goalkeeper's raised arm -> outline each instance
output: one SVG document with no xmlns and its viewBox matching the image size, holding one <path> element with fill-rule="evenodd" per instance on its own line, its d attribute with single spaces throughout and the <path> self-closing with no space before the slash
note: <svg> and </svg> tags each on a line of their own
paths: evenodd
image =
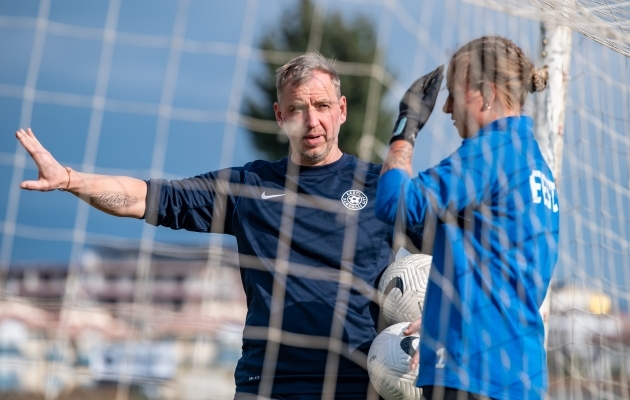
<svg viewBox="0 0 630 400">
<path fill-rule="evenodd" d="M 94 207 L 113 216 L 142 218 L 145 212 L 145 207 L 147 191 L 147 182 L 134 178 L 122 176 L 112 176 L 84 173 L 62 166 L 40 143 L 30 128 L 25 130 L 21 129 L 16 132 L 16 137 L 32 158 L 39 171 L 37 180 L 28 180 L 21 183 L 20 187 L 27 190 L 48 191 L 59 189 L 70 192 Z"/>
</svg>

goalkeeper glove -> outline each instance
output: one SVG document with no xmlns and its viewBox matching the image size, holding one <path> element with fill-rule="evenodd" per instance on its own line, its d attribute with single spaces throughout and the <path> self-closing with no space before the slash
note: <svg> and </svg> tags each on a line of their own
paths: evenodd
<svg viewBox="0 0 630 400">
<path fill-rule="evenodd" d="M 416 80 L 406 92 L 400 103 L 399 110 L 399 114 L 390 142 L 390 144 L 398 140 L 405 140 L 413 146 L 419 131 L 427 122 L 435 105 L 443 77 L 444 66 L 442 65 L 428 74 Z"/>
</svg>

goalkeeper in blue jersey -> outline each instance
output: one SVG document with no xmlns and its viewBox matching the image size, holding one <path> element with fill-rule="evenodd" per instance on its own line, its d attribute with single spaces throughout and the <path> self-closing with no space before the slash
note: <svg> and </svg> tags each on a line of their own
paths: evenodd
<svg viewBox="0 0 630 400">
<path fill-rule="evenodd" d="M 436 82 L 442 81 L 442 67 L 414 83 L 401 102 L 401 113 L 396 125 L 377 191 L 376 211 L 379 219 L 394 224 L 397 218 L 408 227 L 435 226 L 433 260 L 422 319 L 409 326 L 406 335 L 420 328 L 419 359 L 412 360 L 412 367 L 418 367 L 417 386 L 422 387 L 425 399 L 543 399 L 547 388 L 547 377 L 543 322 L 539 310 L 547 291 L 558 253 L 559 206 L 552 172 L 543 158 L 533 135 L 531 118 L 521 113 L 528 92 L 543 90 L 546 85 L 546 69 L 537 70 L 519 48 L 508 39 L 492 36 L 474 40 L 460 48 L 453 56 L 447 68 L 447 88 L 450 93 L 442 110 L 450 115 L 463 142 L 456 151 L 437 165 L 411 178 L 411 158 L 416 135 L 428 118 L 434 105 Z"/>
<path fill-rule="evenodd" d="M 276 121 L 289 137 L 292 154 L 276 162 L 255 161 L 242 166 L 203 174 L 189 179 L 169 181 L 154 179 L 145 181 L 127 177 L 115 177 L 82 173 L 60 165 L 41 145 L 30 130 L 20 130 L 15 134 L 39 167 L 39 180 L 22 182 L 21 187 L 30 190 L 67 190 L 98 209 L 113 215 L 140 218 L 151 224 L 202 232 L 218 232 L 235 236 L 238 246 L 241 275 L 248 308 L 243 335 L 242 354 L 235 373 L 237 398 L 318 399 L 323 398 L 366 399 L 369 386 L 366 355 L 377 332 L 378 306 L 371 300 L 380 274 L 394 258 L 394 228 L 376 219 L 374 208 L 380 166 L 341 152 L 337 139 L 347 114 L 346 98 L 341 95 L 339 77 L 333 64 L 318 54 L 311 53 L 292 60 L 277 71 L 278 100 L 274 105 Z M 408 230 L 407 235 L 418 248 L 426 245 L 418 234 Z"/>
</svg>

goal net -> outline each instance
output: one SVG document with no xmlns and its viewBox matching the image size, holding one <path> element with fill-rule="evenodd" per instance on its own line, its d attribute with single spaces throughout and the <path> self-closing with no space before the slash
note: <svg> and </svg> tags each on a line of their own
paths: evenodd
<svg viewBox="0 0 630 400">
<path fill-rule="evenodd" d="M 25 192 L 18 183 L 37 176 L 36 166 L 11 134 L 21 127 L 32 127 L 39 140 L 63 164 L 80 171 L 140 178 L 180 179 L 269 157 L 273 149 L 288 146 L 270 111 L 274 105 L 264 90 L 274 86 L 268 64 L 277 66 L 309 50 L 335 57 L 342 76 L 341 92 L 357 97 L 360 105 L 349 109 L 349 121 L 341 130 L 357 127 L 359 135 L 345 151 L 381 163 L 400 98 L 414 79 L 445 63 L 459 46 L 485 34 L 511 38 L 539 66 L 550 47 L 545 33 L 565 25 L 571 46 L 559 47 L 565 61 L 551 76 L 561 82 L 545 101 L 542 94 L 531 95 L 524 111 L 539 121 L 554 121 L 545 138 L 556 174 L 561 215 L 559 257 L 545 307 L 550 398 L 630 398 L 630 5 L 629 1 L 455 0 L 347 0 L 210 2 L 199 0 L 103 0 L 95 1 L 27 0 L 0 3 L 0 358 L 0 397 L 26 391 L 40 398 L 62 398 L 72 391 L 120 399 L 143 398 L 232 399 L 235 388 L 233 373 L 241 351 L 246 305 L 235 240 L 229 235 L 177 231 L 105 215 L 67 193 Z M 331 327 L 328 340 L 283 332 L 282 312 L 258 336 L 267 340 L 265 372 L 273 371 L 280 346 L 288 345 L 326 351 L 325 399 L 330 398 L 343 359 L 365 366 L 367 355 L 349 356 L 342 323 Z M 316 271 L 291 264 L 279 244 L 274 265 L 273 305 L 286 304 L 285 280 L 299 277 L 337 282 L 335 314 L 345 317 L 349 293 L 376 301 L 376 287 L 358 279 L 352 266 L 319 277 Z M 420 133 L 414 153 L 413 173 L 425 170 L 451 154 L 462 143 L 448 115 L 440 111 L 448 92 L 441 90 L 433 116 Z M 336 221 L 344 229 L 343 254 L 355 255 L 357 236 L 356 220 L 343 212 Z M 335 50 L 333 28 L 356 40 L 354 49 L 373 49 L 366 52 Z M 277 35 L 294 26 L 306 6 L 308 23 L 294 41 Z M 282 240 L 292 240 L 294 202 L 282 216 Z M 315 197 L 309 207 L 320 211 L 331 205 Z M 272 383 L 262 376 L 260 394 L 268 397 Z M 256 104 L 267 112 L 254 113 L 247 104 Z M 548 106 L 558 98 L 562 108 Z"/>
</svg>

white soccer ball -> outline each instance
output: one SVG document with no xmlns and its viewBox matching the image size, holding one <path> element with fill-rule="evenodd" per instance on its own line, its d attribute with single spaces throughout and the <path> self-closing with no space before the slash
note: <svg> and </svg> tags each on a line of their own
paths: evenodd
<svg viewBox="0 0 630 400">
<path fill-rule="evenodd" d="M 422 254 L 412 254 L 397 260 L 390 264 L 384 272 L 379 283 L 378 292 L 378 299 L 381 310 L 387 324 L 390 325 L 406 321 L 415 321 L 421 317 L 432 258 L 431 256 Z"/>
<path fill-rule="evenodd" d="M 410 370 L 409 363 L 419 344 L 419 334 L 405 336 L 402 332 L 409 326 L 410 322 L 403 322 L 391 326 L 382 331 L 373 341 L 368 354 L 368 373 L 372 384 L 381 397 L 387 400 L 421 399 L 422 390 L 415 386 L 417 375 L 417 369 Z"/>
</svg>

